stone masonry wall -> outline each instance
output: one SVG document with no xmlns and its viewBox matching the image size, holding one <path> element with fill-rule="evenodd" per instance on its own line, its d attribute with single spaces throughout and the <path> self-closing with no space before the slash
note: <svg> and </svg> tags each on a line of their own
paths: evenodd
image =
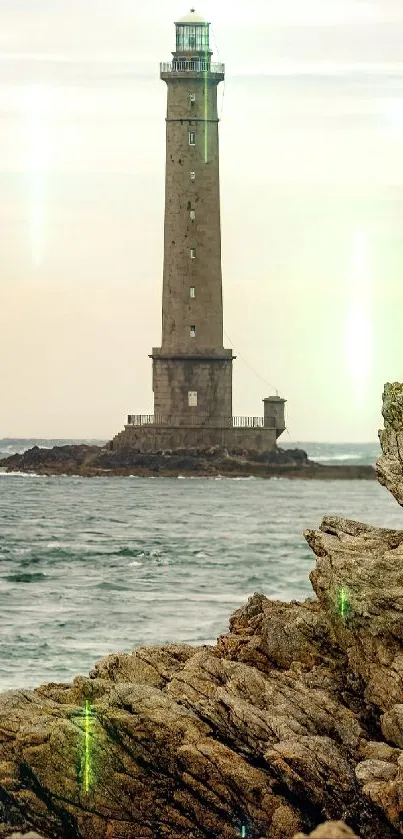
<svg viewBox="0 0 403 839">
<path fill-rule="evenodd" d="M 126 426 L 124 430 L 113 439 L 112 444 L 113 450 L 129 448 L 143 453 L 160 451 L 197 448 L 222 447 L 232 451 L 236 449 L 243 449 L 249 451 L 263 452 L 273 450 L 276 446 L 276 433 L 274 429 L 256 428 L 232 428 L 184 427 L 153 426 Z"/>
<path fill-rule="evenodd" d="M 223 349 L 223 309 L 222 294 L 217 93 L 218 76 L 191 71 L 183 74 L 163 73 L 162 77 L 167 83 L 166 160 L 164 259 L 162 322 L 162 347 L 153 349 L 153 374 L 154 414 L 165 416 L 191 416 L 193 421 L 203 422 L 203 416 L 232 416 L 232 351 Z M 197 406 L 189 407 L 188 396 L 189 391 L 197 393 Z M 189 131 L 195 132 L 195 144 L 189 145 Z"/>
<path fill-rule="evenodd" d="M 232 417 L 232 360 L 224 361 L 183 360 L 177 361 L 171 360 L 153 359 L 154 414 L 165 416 L 210 416 Z M 188 407 L 188 391 L 197 391 L 197 407 Z"/>
<path fill-rule="evenodd" d="M 223 346 L 223 309 L 222 296 L 218 129 L 216 84 L 204 84 L 203 74 L 189 74 L 189 78 L 169 80 L 166 135 L 165 221 L 162 331 L 162 349 L 166 352 L 219 351 Z M 189 131 L 195 131 L 195 146 L 189 145 Z M 196 325 L 196 338 L 190 336 L 190 325 Z M 195 298 L 190 297 L 190 287 L 195 288 Z M 195 93 L 195 103 L 190 102 L 190 93 Z M 195 248 L 195 259 L 190 256 L 190 248 Z M 190 180 L 190 172 L 195 172 L 195 181 Z M 189 216 L 192 209 L 196 215 L 193 221 Z M 207 93 L 207 109 L 204 101 Z"/>
</svg>

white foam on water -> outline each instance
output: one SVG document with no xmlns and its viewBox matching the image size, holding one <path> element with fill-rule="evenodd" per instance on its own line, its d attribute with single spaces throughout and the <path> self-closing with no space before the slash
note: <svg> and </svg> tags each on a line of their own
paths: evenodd
<svg viewBox="0 0 403 839">
<path fill-rule="evenodd" d="M 142 562 L 134 561 L 133 561 L 129 563 L 129 567 L 136 566 L 142 566 L 143 564 Z"/>
<path fill-rule="evenodd" d="M 362 459 L 362 454 L 337 454 L 335 455 L 327 455 L 329 456 L 322 455 L 316 456 L 311 454 L 311 459 L 315 462 L 326 461 L 330 461 L 334 460 L 337 461 L 354 460 L 358 460 Z"/>
<path fill-rule="evenodd" d="M 59 549 L 68 550 L 73 552 L 82 551 L 93 554 L 100 554 L 103 556 L 114 556 L 115 552 L 112 547 L 108 550 L 104 550 L 104 546 L 102 542 L 96 544 L 84 542 L 68 542 L 55 541 L 47 543 L 44 547 L 47 549 Z"/>
<path fill-rule="evenodd" d="M 47 478 L 47 476 L 45 475 L 41 475 L 34 473 L 29 473 L 18 471 L 7 472 L 5 471 L 0 470 L 0 476 L 9 477 L 14 477 L 19 476 L 17 477 L 34 478 Z"/>
<path fill-rule="evenodd" d="M 181 594 L 176 590 L 171 592 L 139 592 L 138 597 L 141 601 L 165 601 L 177 603 L 180 602 L 188 603 L 199 602 L 216 602 L 228 604 L 244 603 L 253 593 L 238 595 L 234 593 L 224 594 L 206 593 L 200 594 L 193 592 L 185 592 Z"/>
</svg>

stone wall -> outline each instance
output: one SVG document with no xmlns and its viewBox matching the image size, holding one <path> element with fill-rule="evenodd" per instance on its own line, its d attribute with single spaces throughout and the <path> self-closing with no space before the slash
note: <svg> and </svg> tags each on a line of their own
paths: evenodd
<svg viewBox="0 0 403 839">
<path fill-rule="evenodd" d="M 154 414 L 166 416 L 191 416 L 193 421 L 204 416 L 232 416 L 232 351 L 223 348 L 223 303 L 222 298 L 217 87 L 221 77 L 197 72 L 175 73 L 160 74 L 167 83 L 166 160 L 163 296 L 162 305 L 162 342 L 160 348 L 152 348 L 153 374 Z M 189 406 L 188 392 L 197 393 L 197 405 Z M 195 134 L 195 144 L 189 144 L 189 131 Z"/>
<path fill-rule="evenodd" d="M 264 452 L 276 448 L 276 430 L 266 428 L 222 428 L 178 426 L 153 426 L 128 426 L 113 439 L 112 444 L 113 450 L 129 448 L 145 453 L 147 452 L 197 448 L 222 447 L 232 451 L 236 449 L 241 449 L 249 451 Z"/>
<path fill-rule="evenodd" d="M 270 427 L 274 425 L 277 433 L 277 438 L 282 434 L 286 427 L 285 420 L 285 404 L 286 400 L 278 396 L 271 396 L 263 399 L 264 407 L 264 424 Z"/>
<path fill-rule="evenodd" d="M 222 296 L 218 129 L 217 106 L 217 87 L 215 83 L 204 84 L 204 74 L 189 73 L 186 78 L 173 79 L 168 82 L 168 95 L 166 141 L 165 219 L 162 331 L 162 347 L 165 351 L 186 352 L 223 349 L 223 313 Z M 195 132 L 195 145 L 189 145 L 189 131 Z M 196 325 L 196 338 L 190 338 L 190 325 Z M 190 258 L 190 248 L 195 248 L 195 259 Z M 190 287 L 195 288 L 195 298 L 190 298 Z M 190 93 L 195 93 L 195 103 L 190 102 Z M 190 180 L 190 172 L 195 172 L 195 180 Z M 193 221 L 190 216 L 190 209 L 196 214 Z M 205 109 L 205 95 L 208 103 Z"/>
<path fill-rule="evenodd" d="M 185 416 L 197 417 L 202 415 L 228 417 L 232 417 L 232 359 L 217 361 L 192 360 L 188 359 L 184 360 L 162 359 L 154 358 L 153 367 L 154 414 L 165 416 Z M 189 391 L 197 392 L 197 407 L 191 407 L 188 403 L 188 395 Z"/>
</svg>

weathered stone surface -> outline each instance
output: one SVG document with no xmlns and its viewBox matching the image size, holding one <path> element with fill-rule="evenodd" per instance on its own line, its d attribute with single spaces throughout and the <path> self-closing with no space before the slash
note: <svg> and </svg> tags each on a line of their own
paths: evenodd
<svg viewBox="0 0 403 839">
<path fill-rule="evenodd" d="M 24 834 L 18 833 L 12 833 L 9 837 L 9 839 L 44 839 L 35 832 L 30 831 L 30 832 Z"/>
<path fill-rule="evenodd" d="M 320 604 L 329 621 L 335 642 L 346 652 L 351 671 L 363 678 L 365 685 L 364 698 L 386 712 L 402 699 L 403 655 L 403 532 L 377 528 L 333 516 L 324 518 L 319 531 L 306 531 L 304 535 L 317 557 L 316 569 L 311 572 L 310 578 Z M 344 617 L 341 613 L 341 595 L 344 591 Z"/>
<path fill-rule="evenodd" d="M 403 532 L 373 527 L 328 515 L 318 530 L 304 533 L 318 560 L 310 576 L 316 598 L 303 602 L 281 603 L 256 594 L 230 618 L 230 630 L 213 646 L 195 647 L 177 643 L 104 657 L 87 677 L 79 676 L 70 684 L 48 684 L 31 691 L 22 690 L 0 694 L 0 838 L 8 837 L 13 830 L 37 830 L 47 839 L 232 839 L 242 836 L 244 826 L 248 839 L 291 839 L 295 834 L 320 839 L 397 839 L 403 835 Z"/>
<path fill-rule="evenodd" d="M 232 617 L 231 632 L 214 647 L 197 648 L 176 644 L 105 657 L 87 678 L 79 677 L 70 685 L 49 684 L 34 691 L 9 692 L 0 696 L 0 788 L 8 803 L 8 815 L 16 819 L 23 811 L 26 824 L 42 828 L 45 836 L 63 837 L 66 822 L 84 839 L 118 837 L 150 836 L 203 837 L 210 834 L 230 839 L 239 836 L 242 824 L 248 825 L 249 836 L 288 839 L 298 830 L 311 829 L 325 817 L 343 817 L 360 828 L 362 839 L 390 838 L 400 836 L 399 816 L 393 812 L 394 799 L 389 800 L 387 814 L 379 811 L 378 801 L 388 790 L 362 790 L 354 769 L 363 762 L 362 748 L 369 742 L 365 707 L 360 717 L 359 685 L 348 678 L 347 657 L 331 638 L 331 625 L 323 638 L 324 619 L 317 604 L 276 604 L 257 594 Z M 80 772 L 85 728 L 83 709 L 87 699 L 91 707 L 91 789 L 85 793 Z M 235 659 L 237 642 L 244 638 L 255 663 Z M 383 762 L 395 769 L 394 792 L 398 791 L 398 764 Z M 401 754 L 399 748 L 385 753 L 394 760 Z M 273 614 L 274 639 L 270 632 L 270 614 Z M 262 642 L 248 647 L 255 634 Z M 292 613 L 297 630 L 290 632 Z M 290 634 L 290 651 L 283 639 Z"/>
<path fill-rule="evenodd" d="M 377 461 L 376 468 L 378 480 L 383 485 L 392 493 L 400 505 L 403 506 L 403 383 L 384 384 L 383 403 L 384 430 L 379 431 L 379 438 L 383 454 Z"/>
<path fill-rule="evenodd" d="M 9 837 L 9 839 L 43 839 L 43 837 L 39 836 L 40 835 L 36 833 L 31 831 L 28 833 L 23 834 L 19 833 L 12 833 Z"/>
<path fill-rule="evenodd" d="M 347 825 L 340 821 L 332 821 L 318 826 L 307 838 L 306 834 L 299 833 L 294 836 L 294 839 L 359 839 Z"/>
<path fill-rule="evenodd" d="M 355 773 L 357 780 L 364 784 L 373 780 L 390 780 L 396 777 L 397 771 L 397 766 L 386 761 L 371 759 L 358 763 L 355 769 Z"/>
</svg>

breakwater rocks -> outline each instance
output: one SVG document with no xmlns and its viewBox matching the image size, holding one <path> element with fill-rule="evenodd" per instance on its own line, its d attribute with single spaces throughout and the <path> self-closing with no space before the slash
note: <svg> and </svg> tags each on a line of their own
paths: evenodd
<svg viewBox="0 0 403 839">
<path fill-rule="evenodd" d="M 322 479 L 376 479 L 375 469 L 371 466 L 327 466 L 310 461 L 303 449 L 285 450 L 280 449 L 262 454 L 237 450 L 232 452 L 217 448 L 205 450 L 187 450 L 171 452 L 142 453 L 130 450 L 113 451 L 109 448 L 91 445 L 66 445 L 44 450 L 36 446 L 21 454 L 15 454 L 0 461 L 0 466 L 9 471 L 31 472 L 48 475 L 117 476 L 137 475 L 142 476 L 174 476 L 182 475 L 208 477 L 220 475 L 234 477 L 245 476 L 268 477 L 281 476 L 291 478 Z"/>
<path fill-rule="evenodd" d="M 303 602 L 281 603 L 256 594 L 230 617 L 229 631 L 210 646 L 195 647 L 184 644 L 169 644 L 109 655 L 100 660 L 88 676 L 77 676 L 71 684 L 52 684 L 0 694 L 0 837 L 34 830 L 44 839 L 238 839 L 304 839 L 397 839 L 403 835 L 403 532 L 371 526 L 334 516 L 326 516 L 318 530 L 306 530 L 304 536 L 316 556 L 316 568 L 309 574 L 315 596 Z M 403 428 L 403 410 L 392 425 L 385 416 L 385 434 L 380 434 L 383 454 L 377 465 L 379 480 L 403 501 L 403 464 L 398 445 Z M 403 397 L 403 385 L 385 386 L 384 399 L 391 397 L 390 387 Z"/>
</svg>

